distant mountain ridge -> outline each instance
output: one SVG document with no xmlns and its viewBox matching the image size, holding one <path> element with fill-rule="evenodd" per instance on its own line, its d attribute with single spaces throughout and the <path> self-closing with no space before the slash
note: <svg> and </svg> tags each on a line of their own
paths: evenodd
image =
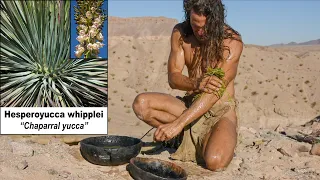
<svg viewBox="0 0 320 180">
<path fill-rule="evenodd" d="M 269 45 L 274 47 L 277 46 L 292 46 L 307 45 L 320 45 L 320 39 L 316 39 L 318 40 L 312 40 L 305 42 L 300 43 L 292 42 L 291 42 L 287 44 L 281 43 L 282 44 L 277 44 Z"/>
<path fill-rule="evenodd" d="M 154 36 L 159 37 L 163 36 L 167 37 L 168 36 L 170 37 L 174 26 L 178 23 L 178 20 L 172 18 L 160 17 L 135 17 L 125 18 L 110 16 L 108 20 L 108 35 L 109 37 L 118 36 L 129 36 L 138 38 L 139 37 Z"/>
</svg>

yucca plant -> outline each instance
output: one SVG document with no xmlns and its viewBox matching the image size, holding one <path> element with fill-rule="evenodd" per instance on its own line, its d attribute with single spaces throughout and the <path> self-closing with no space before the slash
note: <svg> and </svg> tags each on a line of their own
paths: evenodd
<svg viewBox="0 0 320 180">
<path fill-rule="evenodd" d="M 1 1 L 1 64 L 0 68 L 1 72 L 1 106 L 28 107 L 96 107 L 107 106 L 107 59 L 69 59 L 70 51 L 70 1 Z"/>
<path fill-rule="evenodd" d="M 75 16 L 76 24 L 78 24 L 77 29 L 77 33 L 78 35 L 77 40 L 81 43 L 76 46 L 75 56 L 79 58 L 84 54 L 84 58 L 90 58 L 97 57 L 100 52 L 100 48 L 104 46 L 103 42 L 104 38 L 102 32 L 103 24 L 107 17 L 105 11 L 107 10 L 102 10 L 102 6 L 104 2 L 104 0 L 87 1 L 77 0 L 77 6 L 74 7 L 75 11 Z"/>
</svg>

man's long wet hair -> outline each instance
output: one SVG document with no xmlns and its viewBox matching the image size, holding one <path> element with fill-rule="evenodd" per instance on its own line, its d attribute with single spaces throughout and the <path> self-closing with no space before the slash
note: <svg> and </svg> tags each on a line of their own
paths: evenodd
<svg viewBox="0 0 320 180">
<path fill-rule="evenodd" d="M 220 0 L 184 0 L 185 21 L 183 23 L 183 28 L 182 30 L 185 37 L 187 37 L 194 34 L 191 26 L 190 21 L 191 9 L 197 14 L 206 16 L 206 24 L 204 29 L 205 31 L 205 37 L 207 41 L 203 47 L 201 47 L 201 55 L 203 60 L 207 60 L 207 62 L 212 62 L 206 65 L 216 64 L 224 60 L 223 56 L 223 52 L 226 48 L 230 54 L 229 48 L 224 46 L 223 41 L 225 39 L 235 39 L 241 41 L 240 34 L 229 26 L 225 21 L 225 10 L 224 6 Z"/>
</svg>

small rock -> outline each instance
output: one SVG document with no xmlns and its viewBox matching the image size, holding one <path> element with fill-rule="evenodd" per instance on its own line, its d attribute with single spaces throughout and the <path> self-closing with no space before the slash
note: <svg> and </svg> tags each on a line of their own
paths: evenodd
<svg viewBox="0 0 320 180">
<path fill-rule="evenodd" d="M 26 162 L 25 160 L 21 162 L 17 165 L 17 167 L 19 170 L 23 170 L 27 168 L 28 166 L 27 160 Z"/>
<path fill-rule="evenodd" d="M 71 173 L 67 171 L 63 171 L 63 172 L 58 175 L 64 178 L 68 178 Z"/>
<path fill-rule="evenodd" d="M 59 173 L 57 171 L 53 169 L 49 169 L 48 172 L 48 174 L 53 175 L 55 175 Z"/>
<path fill-rule="evenodd" d="M 320 143 L 316 143 L 318 144 L 313 144 L 313 145 L 310 151 L 310 154 L 315 155 L 316 155 L 320 156 Z"/>
<path fill-rule="evenodd" d="M 81 140 L 81 139 L 75 136 L 66 136 L 62 138 L 61 141 L 65 143 L 65 144 L 72 145 L 77 145 Z"/>
<path fill-rule="evenodd" d="M 309 148 L 304 145 L 302 145 L 298 147 L 298 151 L 301 152 L 309 152 Z"/>
<path fill-rule="evenodd" d="M 308 161 L 310 162 L 306 162 L 305 165 L 307 167 L 318 167 L 319 163 L 320 162 L 312 161 Z"/>
<path fill-rule="evenodd" d="M 35 136 L 33 137 L 32 137 L 31 141 L 35 143 L 42 144 L 40 145 L 45 145 L 49 144 L 50 140 L 49 137 Z"/>
<path fill-rule="evenodd" d="M 281 172 L 282 171 L 278 166 L 274 166 L 273 169 L 277 172 Z"/>
<path fill-rule="evenodd" d="M 82 179 L 83 177 L 84 179 L 84 175 L 80 174 L 77 175 L 77 176 Z"/>
<path fill-rule="evenodd" d="M 13 154 L 25 157 L 29 157 L 34 155 L 34 151 L 30 146 L 23 143 L 15 142 L 11 142 L 12 150 Z"/>
</svg>

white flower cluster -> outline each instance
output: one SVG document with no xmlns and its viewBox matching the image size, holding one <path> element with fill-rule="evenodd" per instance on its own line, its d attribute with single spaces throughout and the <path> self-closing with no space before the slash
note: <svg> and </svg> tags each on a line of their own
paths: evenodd
<svg viewBox="0 0 320 180">
<path fill-rule="evenodd" d="M 89 10 L 92 10 L 85 13 L 85 18 L 83 15 L 80 19 L 80 21 L 77 30 L 78 28 L 79 35 L 76 39 L 78 40 L 80 44 L 76 46 L 75 57 L 79 58 L 84 54 L 85 54 L 85 58 L 89 58 L 86 56 L 89 52 L 91 57 L 96 57 L 99 53 L 99 49 L 103 47 L 105 45 L 101 42 L 105 39 L 104 38 L 101 32 L 102 30 L 102 23 L 101 16 L 96 11 L 96 9 L 97 8 L 93 7 Z"/>
</svg>

